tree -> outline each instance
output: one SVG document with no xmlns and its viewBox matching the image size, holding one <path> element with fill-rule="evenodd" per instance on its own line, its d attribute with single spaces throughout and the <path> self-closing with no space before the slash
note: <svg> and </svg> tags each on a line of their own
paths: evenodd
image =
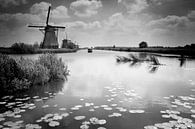
<svg viewBox="0 0 195 129">
<path fill-rule="evenodd" d="M 139 48 L 147 48 L 148 46 L 147 42 L 143 41 L 140 43 L 139 44 Z"/>
</svg>

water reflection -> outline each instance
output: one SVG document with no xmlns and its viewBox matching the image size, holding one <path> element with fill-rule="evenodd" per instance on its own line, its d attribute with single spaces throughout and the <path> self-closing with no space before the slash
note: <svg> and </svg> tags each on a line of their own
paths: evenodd
<svg viewBox="0 0 195 129">
<path fill-rule="evenodd" d="M 180 61 L 180 67 L 181 67 L 185 66 L 186 62 L 186 59 L 182 54 L 178 60 Z"/>
<path fill-rule="evenodd" d="M 159 67 L 159 66 L 150 65 L 149 67 L 148 65 L 148 69 L 150 73 L 156 73 Z"/>
<path fill-rule="evenodd" d="M 41 97 L 44 96 L 45 92 L 56 93 L 61 92 L 63 89 L 66 82 L 67 84 L 67 82 L 61 80 L 57 81 L 54 81 L 47 84 L 43 86 L 37 85 L 38 86 L 34 86 L 28 91 L 24 93 L 27 94 L 31 96 L 35 96 L 36 95 Z"/>
</svg>

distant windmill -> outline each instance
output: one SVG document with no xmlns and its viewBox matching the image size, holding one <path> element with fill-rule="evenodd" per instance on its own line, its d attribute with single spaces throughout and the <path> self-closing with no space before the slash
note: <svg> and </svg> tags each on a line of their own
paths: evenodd
<svg viewBox="0 0 195 129">
<path fill-rule="evenodd" d="M 40 31 L 44 33 L 44 37 L 43 41 L 41 45 L 41 48 L 58 48 L 59 44 L 58 43 L 58 30 L 61 29 L 65 29 L 65 27 L 61 26 L 53 26 L 48 24 L 49 20 L 50 13 L 51 7 L 50 5 L 49 7 L 47 16 L 46 25 L 47 26 L 38 26 L 30 25 L 27 27 L 39 28 Z"/>
</svg>

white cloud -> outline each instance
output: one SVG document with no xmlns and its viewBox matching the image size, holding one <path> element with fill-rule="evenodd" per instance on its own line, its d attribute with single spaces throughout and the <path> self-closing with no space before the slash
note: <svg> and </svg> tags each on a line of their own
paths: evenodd
<svg viewBox="0 0 195 129">
<path fill-rule="evenodd" d="M 41 3 L 36 3 L 33 5 L 32 6 L 30 9 L 30 13 L 37 15 L 38 15 L 42 18 L 45 19 L 47 15 L 48 9 L 48 7 L 52 4 L 45 2 L 39 2 Z M 56 8 L 52 9 L 50 15 L 52 19 L 53 20 L 57 20 L 62 19 L 69 18 L 68 11 L 68 9 L 64 6 L 60 5 L 62 6 L 57 6 Z"/>
<path fill-rule="evenodd" d="M 76 21 L 72 22 L 67 22 L 63 24 L 67 26 L 67 29 L 78 29 L 82 31 L 85 30 L 86 31 L 90 30 L 94 30 L 98 29 L 102 27 L 101 23 L 99 21 L 95 21 L 87 23 L 82 21 Z"/>
<path fill-rule="evenodd" d="M 3 41 L 10 41 L 11 43 L 18 41 L 28 41 L 29 43 L 30 39 L 32 44 L 35 41 L 41 41 L 43 35 L 36 29 L 29 29 L 27 26 L 28 24 L 33 25 L 44 25 L 46 20 L 47 10 L 48 12 L 48 6 L 51 4 L 44 2 L 40 2 L 42 3 L 34 4 L 30 9 L 30 13 L 22 13 L 10 14 L 8 13 L 0 14 L 0 30 L 4 30 L 2 31 L 0 31 L 0 40 Z M 63 6 L 59 6 L 51 10 L 51 19 L 50 23 L 56 21 L 56 23 L 60 22 L 66 18 L 68 18 L 69 17 L 67 13 L 67 8 Z M 33 37 L 37 37 L 36 38 L 32 38 L 31 34 Z M 11 40 L 15 40 L 12 42 L 11 41 Z M 23 32 L 23 36 L 22 34 Z"/>
<path fill-rule="evenodd" d="M 30 11 L 31 14 L 39 15 L 44 13 L 45 16 L 46 14 L 47 10 L 48 12 L 48 7 L 52 4 L 45 2 L 39 2 L 41 3 L 36 3 L 31 6 Z"/>
<path fill-rule="evenodd" d="M 195 10 L 192 10 L 188 15 L 189 18 L 193 20 L 195 20 Z"/>
<path fill-rule="evenodd" d="M 27 4 L 27 0 L 0 0 L 0 6 L 4 7 L 13 6 L 11 5 L 16 6 L 23 4 Z"/>
<path fill-rule="evenodd" d="M 177 44 L 184 45 L 187 43 L 191 43 L 194 42 L 195 39 L 193 35 L 195 32 L 195 23 L 191 18 L 190 12 L 188 15 L 184 16 L 177 16 L 173 15 L 164 17 L 165 18 L 156 19 L 151 21 L 146 25 L 148 32 L 148 33 L 153 40 L 156 39 L 156 41 L 161 42 L 169 42 L 169 43 L 165 45 L 170 46 L 172 46 L 170 45 L 176 46 Z"/>
<path fill-rule="evenodd" d="M 149 26 L 152 28 L 157 29 L 157 28 L 168 29 L 174 29 L 179 30 L 183 29 L 182 30 L 186 28 L 190 23 L 190 19 L 189 21 L 188 17 L 184 16 L 180 16 L 182 17 L 173 15 L 172 16 L 168 16 L 164 18 L 159 19 L 151 21 L 148 25 Z"/>
<path fill-rule="evenodd" d="M 59 6 L 57 7 L 53 10 L 51 12 L 52 17 L 56 19 L 62 19 L 69 18 L 69 16 L 67 12 L 68 12 L 67 8 L 64 6 Z"/>
<path fill-rule="evenodd" d="M 70 4 L 70 8 L 73 10 L 75 15 L 79 17 L 89 17 L 98 13 L 98 9 L 102 7 L 102 4 L 100 0 L 78 0 L 76 1 L 75 1 Z"/>
<path fill-rule="evenodd" d="M 147 2 L 147 0 L 118 0 L 118 3 L 120 3 L 126 7 L 129 13 L 139 13 L 145 9 L 149 6 Z"/>
</svg>

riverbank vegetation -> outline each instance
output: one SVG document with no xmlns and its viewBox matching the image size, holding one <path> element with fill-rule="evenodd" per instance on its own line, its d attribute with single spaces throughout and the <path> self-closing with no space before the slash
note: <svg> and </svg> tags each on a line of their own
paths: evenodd
<svg viewBox="0 0 195 129">
<path fill-rule="evenodd" d="M 40 46 L 34 45 L 33 45 L 22 43 L 14 43 L 10 48 L 12 49 L 13 53 L 24 54 L 34 54 L 39 47 Z"/>
<path fill-rule="evenodd" d="M 134 52 L 144 52 L 155 53 L 168 54 L 181 55 L 193 58 L 195 58 L 195 49 L 194 44 L 188 45 L 190 46 L 179 47 L 181 46 L 175 47 L 171 47 L 155 46 L 147 46 L 147 44 L 143 44 L 143 43 L 138 46 L 140 47 L 116 47 L 115 45 L 113 46 L 104 46 L 106 47 L 102 46 L 96 47 L 93 49 L 100 50 L 104 50 L 117 51 Z"/>
<path fill-rule="evenodd" d="M 38 85 L 42 86 L 46 83 L 55 80 L 62 79 L 66 79 L 68 72 L 67 66 L 64 63 L 61 58 L 59 58 L 54 54 L 46 54 L 40 55 L 38 59 L 37 60 L 27 59 L 26 59 L 22 57 L 18 59 L 14 59 L 7 55 L 4 55 L 0 54 L 0 91 L 5 93 L 6 92 L 13 92 L 17 91 L 26 90 L 30 88 L 30 87 L 34 85 Z"/>
<path fill-rule="evenodd" d="M 127 62 L 131 62 L 133 64 L 145 62 L 148 62 L 152 65 L 161 65 L 158 59 L 154 56 L 147 56 L 143 58 L 144 57 L 139 57 L 135 55 L 131 54 L 130 53 L 128 57 L 122 56 L 118 56 L 116 57 L 116 61 L 120 63 L 121 62 L 126 63 Z"/>
<path fill-rule="evenodd" d="M 15 43 L 10 47 L 0 47 L 0 53 L 5 54 L 34 54 L 49 53 L 68 53 L 75 52 L 79 49 L 77 48 L 66 48 L 50 49 L 41 49 L 38 43 L 32 44 L 34 45 L 22 43 Z"/>
</svg>

